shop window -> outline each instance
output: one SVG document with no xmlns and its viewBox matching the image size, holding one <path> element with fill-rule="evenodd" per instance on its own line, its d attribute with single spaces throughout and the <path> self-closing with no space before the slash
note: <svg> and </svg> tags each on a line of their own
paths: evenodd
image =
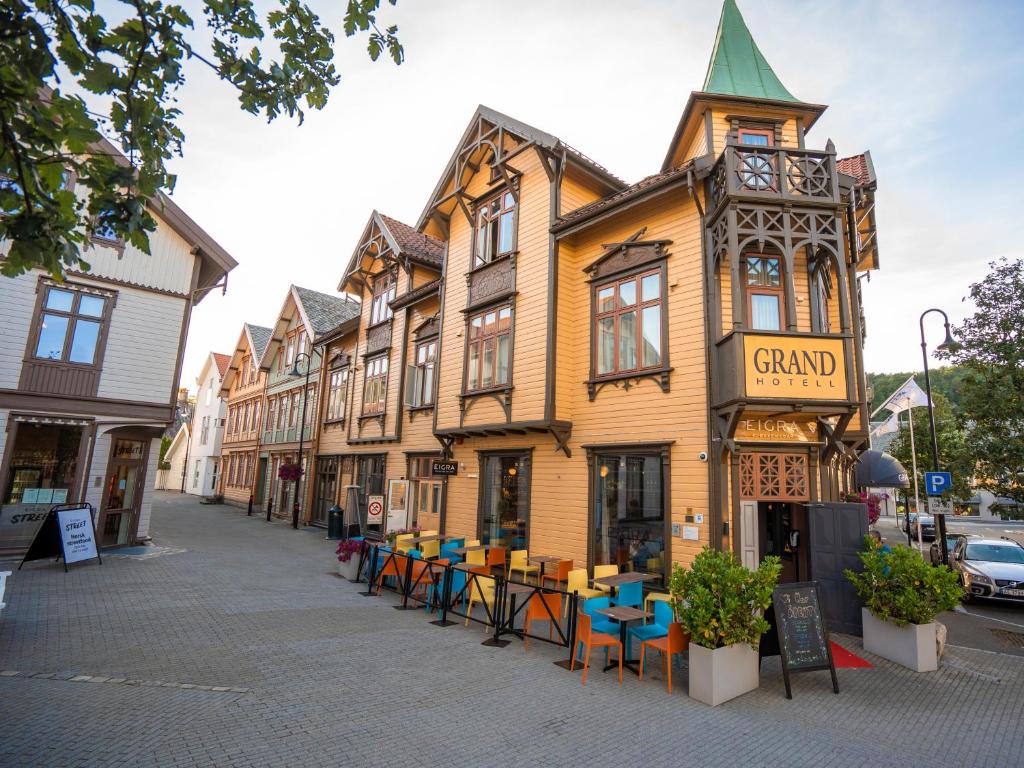
<svg viewBox="0 0 1024 768">
<path fill-rule="evenodd" d="M 371 306 L 370 327 L 391 318 L 393 314 L 389 303 L 396 298 L 396 283 L 394 275 L 389 272 L 378 276 L 373 283 L 373 296 Z"/>
<path fill-rule="evenodd" d="M 614 564 L 622 571 L 636 571 L 663 574 L 666 561 L 665 545 L 666 541 L 665 478 L 664 462 L 662 453 L 635 453 L 601 452 L 594 455 L 594 478 L 593 540 L 592 551 L 595 565 Z"/>
<path fill-rule="evenodd" d="M 745 285 L 747 301 L 748 323 L 750 329 L 776 331 L 781 330 L 784 311 L 784 294 L 781 258 L 776 256 L 746 255 L 744 259 Z"/>
<path fill-rule="evenodd" d="M 503 190 L 482 202 L 477 210 L 475 228 L 474 266 L 478 267 L 515 251 L 516 207 L 515 198 L 510 190 Z"/>
<path fill-rule="evenodd" d="M 508 386 L 511 348 L 511 307 L 507 305 L 491 309 L 470 317 L 468 324 L 468 339 L 466 381 L 466 390 L 470 392 L 504 386 Z"/>
<path fill-rule="evenodd" d="M 112 296 L 93 293 L 67 285 L 60 287 L 42 282 L 42 308 L 36 320 L 31 337 L 34 341 L 32 354 L 34 359 L 75 364 L 85 366 L 95 366 L 99 364 L 100 351 L 109 317 L 109 312 Z"/>
<path fill-rule="evenodd" d="M 8 434 L 9 465 L 0 502 L 7 505 L 22 504 L 61 504 L 74 499 L 79 451 L 83 430 L 82 426 L 15 421 L 14 434 Z M 5 541 L 8 532 L 0 530 L 0 542 Z"/>
<path fill-rule="evenodd" d="M 386 403 L 388 372 L 388 356 L 381 356 L 367 361 L 363 396 L 362 411 L 363 415 L 376 415 L 384 412 Z"/>
<path fill-rule="evenodd" d="M 408 367 L 407 378 L 406 404 L 412 408 L 428 406 L 433 403 L 434 375 L 436 360 L 436 348 L 437 344 L 436 339 L 418 344 L 415 349 L 414 364 Z"/>
<path fill-rule="evenodd" d="M 349 371 L 347 367 L 339 370 L 332 371 L 330 375 L 326 421 L 337 421 L 344 418 L 347 395 Z"/>
<path fill-rule="evenodd" d="M 663 338 L 664 282 L 661 268 L 597 285 L 594 289 L 595 317 L 592 338 L 595 375 L 599 377 L 659 368 L 663 365 Z"/>
<path fill-rule="evenodd" d="M 528 542 L 530 480 L 530 463 L 528 454 L 518 453 L 503 455 L 485 455 L 481 457 L 480 539 L 482 544 L 500 545 L 510 549 L 526 549 Z"/>
</svg>

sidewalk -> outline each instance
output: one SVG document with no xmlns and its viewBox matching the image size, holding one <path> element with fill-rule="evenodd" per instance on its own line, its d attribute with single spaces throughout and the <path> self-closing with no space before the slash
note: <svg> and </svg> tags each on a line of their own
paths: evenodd
<svg viewBox="0 0 1024 768">
<path fill-rule="evenodd" d="M 863 653 L 856 637 L 839 641 L 875 664 L 874 670 L 839 670 L 840 696 L 833 695 L 825 672 L 794 676 L 794 699 L 787 702 L 777 660 L 765 660 L 760 690 L 712 710 L 687 698 L 683 671 L 670 697 L 660 679 L 639 681 L 628 674 L 620 689 L 613 674 L 592 673 L 584 689 L 578 677 L 551 664 L 564 654 L 535 642 L 526 654 L 518 640 L 502 649 L 483 646 L 480 626 L 435 628 L 423 611 L 394 611 L 394 596 L 368 597 L 337 576 L 332 544 L 319 533 L 266 522 L 229 506 L 201 506 L 188 496 L 157 494 L 152 534 L 160 552 L 146 557 L 105 557 L 104 564 L 76 567 L 70 574 L 41 562 L 11 576 L 0 632 L 0 764 L 23 766 L 84 765 L 181 766 L 569 766 L 582 765 L 819 766 L 1009 765 L 1019 763 L 1024 745 L 1024 660 L 1001 654 L 950 648 L 939 672 L 920 676 Z"/>
</svg>

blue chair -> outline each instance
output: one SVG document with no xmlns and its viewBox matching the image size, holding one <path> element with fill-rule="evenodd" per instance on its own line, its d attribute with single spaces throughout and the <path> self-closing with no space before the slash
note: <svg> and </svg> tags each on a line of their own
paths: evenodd
<svg viewBox="0 0 1024 768">
<path fill-rule="evenodd" d="M 583 604 L 582 612 L 591 617 L 591 625 L 592 631 L 618 636 L 620 629 L 619 623 L 611 620 L 605 615 L 596 613 L 597 610 L 611 607 L 610 597 L 595 597 L 587 599 Z M 608 650 L 605 648 L 605 666 L 608 662 Z M 582 648 L 582 642 L 577 647 L 578 659 L 579 653 Z"/>
<path fill-rule="evenodd" d="M 452 565 L 462 562 L 463 560 L 462 556 L 451 551 L 464 545 L 460 543 L 450 542 L 441 546 L 440 551 L 440 557 L 443 559 L 448 559 Z"/>
<path fill-rule="evenodd" d="M 611 600 L 613 605 L 634 607 L 641 608 L 643 601 L 643 585 L 640 581 L 619 584 L 617 596 Z"/>
<path fill-rule="evenodd" d="M 630 649 L 633 638 L 637 638 L 641 642 L 667 636 L 669 624 L 674 620 L 674 613 L 669 603 L 661 600 L 654 602 L 654 622 L 630 628 L 627 633 L 627 658 L 631 657 Z"/>
<path fill-rule="evenodd" d="M 466 542 L 465 536 L 460 538 L 450 539 L 448 543 L 456 547 L 464 547 Z"/>
<path fill-rule="evenodd" d="M 423 559 L 421 551 L 417 549 L 411 549 L 406 553 L 413 559 Z"/>
<path fill-rule="evenodd" d="M 451 594 L 453 597 L 458 596 L 459 592 L 465 588 L 466 580 L 466 573 L 460 570 L 452 569 L 446 571 L 444 576 L 439 580 L 437 584 L 432 585 L 432 599 L 425 604 L 425 609 L 429 614 L 432 604 L 436 606 L 436 611 L 438 615 L 442 615 L 442 607 L 441 602 L 445 586 L 445 580 L 450 577 L 452 579 Z M 468 589 L 459 599 L 464 608 L 467 601 Z"/>
</svg>

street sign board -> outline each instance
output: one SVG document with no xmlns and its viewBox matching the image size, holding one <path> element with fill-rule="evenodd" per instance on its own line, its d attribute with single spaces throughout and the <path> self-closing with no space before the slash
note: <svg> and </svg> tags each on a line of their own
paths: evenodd
<svg viewBox="0 0 1024 768">
<path fill-rule="evenodd" d="M 952 483 L 951 473 L 947 472 L 925 472 L 925 479 L 926 493 L 930 496 L 939 496 L 951 489 Z"/>
<path fill-rule="evenodd" d="M 432 460 L 431 471 L 432 475 L 437 476 L 457 476 L 458 470 L 458 463 L 454 461 L 436 460 Z"/>
<path fill-rule="evenodd" d="M 936 497 L 928 498 L 928 513 L 932 515 L 939 514 L 945 514 L 950 515 L 954 514 L 953 505 L 951 501 L 947 501 Z"/>
<path fill-rule="evenodd" d="M 369 495 L 367 503 L 367 524 L 372 525 L 379 525 L 383 522 L 384 508 L 384 495 Z"/>
</svg>

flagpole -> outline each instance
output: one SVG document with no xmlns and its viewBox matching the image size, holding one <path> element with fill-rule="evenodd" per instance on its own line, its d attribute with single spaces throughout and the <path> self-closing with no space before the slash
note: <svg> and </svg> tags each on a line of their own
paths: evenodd
<svg viewBox="0 0 1024 768">
<path fill-rule="evenodd" d="M 908 397 L 908 413 L 912 458 L 914 485 L 915 509 L 917 513 L 918 531 L 918 544 L 919 551 L 923 551 L 922 525 L 920 520 L 921 512 L 919 500 L 919 496 L 915 442 L 913 428 L 913 420 L 912 416 L 913 408 Z M 908 512 L 908 531 L 909 529 L 909 510 Z"/>
</svg>

